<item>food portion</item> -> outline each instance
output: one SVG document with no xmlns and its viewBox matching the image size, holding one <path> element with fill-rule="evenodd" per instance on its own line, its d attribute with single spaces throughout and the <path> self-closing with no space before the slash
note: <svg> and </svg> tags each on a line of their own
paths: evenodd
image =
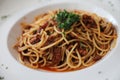
<svg viewBox="0 0 120 80">
<path fill-rule="evenodd" d="M 115 28 L 112 23 L 107 21 L 106 19 L 99 16 L 93 13 L 88 12 L 79 10 L 62 10 L 58 10 L 50 11 L 46 13 L 40 15 L 35 18 L 34 22 L 30 23 L 31 24 L 23 23 L 22 24 L 22 33 L 19 37 L 14 47 L 18 52 L 19 57 L 19 61 L 23 64 L 29 67 L 36 69 L 41 69 L 60 72 L 67 71 L 79 70 L 90 66 L 104 57 L 112 48 L 111 49 L 111 45 L 117 38 L 117 33 Z"/>
</svg>

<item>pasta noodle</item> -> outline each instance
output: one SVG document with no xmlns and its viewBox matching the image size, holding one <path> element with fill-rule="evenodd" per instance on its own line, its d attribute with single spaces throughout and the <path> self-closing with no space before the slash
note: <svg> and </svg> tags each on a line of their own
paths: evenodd
<svg viewBox="0 0 120 80">
<path fill-rule="evenodd" d="M 18 58 L 21 63 L 29 67 L 37 69 L 43 69 L 53 71 L 57 71 L 59 72 L 64 71 L 68 71 L 79 70 L 88 67 L 92 65 L 96 62 L 100 60 L 102 58 L 109 52 L 111 48 L 111 44 L 117 39 L 117 33 L 115 28 L 112 23 L 109 22 L 105 19 L 93 13 L 88 12 L 80 10 L 75 10 L 67 11 L 67 12 L 72 14 L 73 15 L 79 15 L 79 20 L 72 24 L 70 29 L 66 30 L 62 28 L 59 28 L 59 24 L 56 19 L 56 18 L 61 11 L 64 11 L 62 10 L 54 10 L 40 15 L 35 18 L 35 21 L 29 24 L 25 23 L 22 23 L 22 33 L 18 39 L 17 43 L 15 44 L 15 48 L 19 53 L 19 58 Z M 70 25 L 67 25 L 67 27 L 70 27 Z"/>
</svg>

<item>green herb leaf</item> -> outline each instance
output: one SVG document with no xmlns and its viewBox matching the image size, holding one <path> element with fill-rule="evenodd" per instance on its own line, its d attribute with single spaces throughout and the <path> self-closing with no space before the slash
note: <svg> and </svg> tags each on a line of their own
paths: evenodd
<svg viewBox="0 0 120 80">
<path fill-rule="evenodd" d="M 65 9 L 64 11 L 60 11 L 57 15 L 56 20 L 58 24 L 58 27 L 62 29 L 69 30 L 74 23 L 79 21 L 80 19 L 79 15 L 75 14 L 71 12 L 67 12 Z"/>
</svg>

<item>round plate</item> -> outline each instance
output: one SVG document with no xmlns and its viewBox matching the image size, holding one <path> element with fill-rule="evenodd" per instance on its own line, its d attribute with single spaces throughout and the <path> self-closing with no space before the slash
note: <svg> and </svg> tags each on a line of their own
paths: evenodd
<svg viewBox="0 0 120 80">
<path fill-rule="evenodd" d="M 118 44 L 119 44 L 119 27 L 117 27 L 118 33 L 118 39 L 116 47 L 106 56 L 100 61 L 92 66 L 85 69 L 69 72 L 53 72 L 43 71 L 31 69 L 20 64 L 11 54 L 9 50 L 8 44 L 13 42 L 9 41 L 8 40 L 8 37 L 14 38 L 12 37 L 14 36 L 9 36 L 9 32 L 14 25 L 20 20 L 25 17 L 28 17 L 27 22 L 30 22 L 30 18 L 31 20 L 36 14 L 36 16 L 41 13 L 45 12 L 49 10 L 60 9 L 74 9 L 85 10 L 91 12 L 93 12 L 101 16 L 106 18 L 110 21 L 115 25 L 118 26 L 118 24 L 115 18 L 109 13 L 96 5 L 82 0 L 80 1 L 66 1 L 62 0 L 60 1 L 54 1 L 50 3 L 47 3 L 43 5 L 36 5 L 28 9 L 25 9 L 22 11 L 13 16 L 6 22 L 5 23 L 1 29 L 0 34 L 0 43 L 1 41 L 0 50 L 0 63 L 6 68 L 3 68 L 7 76 L 6 80 L 8 79 L 11 80 L 39 80 L 77 80 L 106 80 L 110 79 L 111 80 L 115 80 L 118 75 L 114 75 L 117 74 L 119 70 L 120 72 L 119 66 L 120 68 L 120 64 L 118 64 L 118 62 L 120 59 L 119 49 L 120 47 Z M 16 29 L 13 33 L 15 34 L 17 33 Z M 12 44 L 11 47 L 13 46 Z M 10 42 L 8 43 L 6 42 Z"/>
</svg>

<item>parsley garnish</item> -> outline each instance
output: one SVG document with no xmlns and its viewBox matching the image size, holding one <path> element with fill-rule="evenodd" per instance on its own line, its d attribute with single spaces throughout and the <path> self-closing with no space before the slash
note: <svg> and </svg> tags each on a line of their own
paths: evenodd
<svg viewBox="0 0 120 80">
<path fill-rule="evenodd" d="M 80 19 L 79 15 L 75 14 L 71 12 L 67 12 L 65 9 L 64 11 L 60 11 L 57 15 L 56 20 L 58 24 L 58 26 L 60 29 L 69 30 L 74 23 L 79 21 Z"/>
</svg>

